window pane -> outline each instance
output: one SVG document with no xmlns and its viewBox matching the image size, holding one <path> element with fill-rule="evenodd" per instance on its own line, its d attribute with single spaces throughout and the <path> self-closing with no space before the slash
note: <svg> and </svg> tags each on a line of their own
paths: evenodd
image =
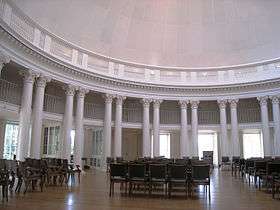
<svg viewBox="0 0 280 210">
<path fill-rule="evenodd" d="M 4 151 L 3 158 L 6 159 L 13 159 L 13 156 L 16 155 L 17 146 L 18 134 L 18 130 L 19 126 L 15 124 L 6 124 L 5 129 L 4 146 Z"/>
<path fill-rule="evenodd" d="M 75 135 L 75 130 L 71 130 L 71 135 L 70 133 L 71 137 L 71 155 L 75 154 L 74 153 L 74 149 Z"/>
<path fill-rule="evenodd" d="M 159 147 L 160 145 L 160 156 L 164 156 L 166 158 L 170 158 L 170 134 L 160 134 L 160 140 L 159 145 L 160 143 Z"/>
<path fill-rule="evenodd" d="M 253 157 L 263 157 L 263 144 L 262 137 L 260 133 L 244 133 L 243 136 L 243 147 L 244 157 L 245 159 Z"/>
</svg>

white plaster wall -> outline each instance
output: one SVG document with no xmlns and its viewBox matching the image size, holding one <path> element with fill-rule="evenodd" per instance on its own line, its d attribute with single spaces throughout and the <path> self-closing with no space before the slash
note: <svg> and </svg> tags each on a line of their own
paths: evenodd
<svg viewBox="0 0 280 210">
<path fill-rule="evenodd" d="M 231 65 L 280 57 L 280 44 L 279 39 L 280 27 L 278 27 L 280 15 L 280 1 L 276 0 L 187 0 L 140 0 L 84 0 L 80 1 L 72 0 L 47 1 L 29 0 L 13 0 L 28 16 L 52 32 L 87 49 L 109 56 L 136 62 L 156 65 L 171 66 L 186 66 L 190 67 Z"/>
</svg>

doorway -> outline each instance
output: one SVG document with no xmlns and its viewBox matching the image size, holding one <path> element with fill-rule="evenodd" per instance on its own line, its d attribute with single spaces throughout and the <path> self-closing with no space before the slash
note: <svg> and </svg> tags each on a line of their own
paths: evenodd
<svg viewBox="0 0 280 210">
<path fill-rule="evenodd" d="M 214 165 L 218 165 L 218 147 L 217 136 L 217 132 L 209 130 L 203 130 L 198 132 L 198 146 L 199 158 L 202 159 L 203 157 L 203 151 L 213 151 L 213 163 Z"/>
</svg>

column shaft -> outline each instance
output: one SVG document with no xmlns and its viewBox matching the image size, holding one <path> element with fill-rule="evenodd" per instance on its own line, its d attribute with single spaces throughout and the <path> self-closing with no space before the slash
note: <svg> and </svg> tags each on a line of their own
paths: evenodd
<svg viewBox="0 0 280 210">
<path fill-rule="evenodd" d="M 153 103 L 153 156 L 156 157 L 160 155 L 160 130 L 159 126 L 160 122 L 160 103 L 163 101 L 159 100 L 154 100 Z"/>
<path fill-rule="evenodd" d="M 194 156 L 198 156 L 198 115 L 197 110 L 198 112 L 198 107 L 199 101 L 191 101 L 192 116 L 191 119 L 192 135 L 192 148 L 191 155 Z"/>
<path fill-rule="evenodd" d="M 40 159 L 41 157 L 41 151 L 42 127 L 43 109 L 44 101 L 45 89 L 47 81 L 49 81 L 50 80 L 45 77 L 39 77 L 36 82 L 36 88 L 35 99 L 33 109 L 33 119 L 32 126 L 31 143 L 31 147 L 30 156 L 33 158 Z"/>
<path fill-rule="evenodd" d="M 238 101 L 237 99 L 233 99 L 229 101 L 230 105 L 231 119 L 231 143 L 233 151 L 232 155 L 235 156 L 240 156 L 240 145 L 238 131 L 239 131 L 238 128 L 237 110 L 237 105 Z"/>
<path fill-rule="evenodd" d="M 221 152 L 221 156 L 230 156 L 229 148 L 230 146 L 228 138 L 227 129 L 227 122 L 226 111 L 226 107 L 227 101 L 225 100 L 218 100 L 219 107 L 220 111 L 220 138 Z"/>
<path fill-rule="evenodd" d="M 110 157 L 112 156 L 111 145 L 112 145 L 111 138 L 111 127 L 112 109 L 112 105 L 113 95 L 106 94 L 105 97 L 105 108 L 104 125 L 104 146 L 105 152 L 104 150 L 105 158 Z"/>
<path fill-rule="evenodd" d="M 274 130 L 274 156 L 280 156 L 280 119 L 279 102 L 279 97 L 277 96 L 273 96 L 272 98 L 271 96 L 273 112 Z"/>
<path fill-rule="evenodd" d="M 180 106 L 181 110 L 181 121 L 180 138 L 180 154 L 181 158 L 185 156 L 189 156 L 190 155 L 188 151 L 189 151 L 188 147 L 190 147 L 188 140 L 188 136 L 187 121 L 187 107 L 188 101 L 179 101 Z"/>
<path fill-rule="evenodd" d="M 84 148 L 84 105 L 85 95 L 87 92 L 86 90 L 81 88 L 81 89 L 78 90 L 77 97 L 76 115 L 75 124 L 75 136 L 74 149 L 75 153 L 74 154 L 74 158 L 75 164 L 82 166 L 82 159 Z"/>
<path fill-rule="evenodd" d="M 264 156 L 270 156 L 272 155 L 271 150 L 271 143 L 270 138 L 269 123 L 268 112 L 267 101 L 268 97 L 264 96 L 266 97 L 259 97 L 258 99 L 260 103 L 261 113 L 262 128 L 263 142 L 264 152 Z"/>
<path fill-rule="evenodd" d="M 123 100 L 125 100 L 125 97 L 121 96 L 117 96 L 116 101 L 116 110 L 115 115 L 116 113 L 115 120 L 115 127 L 114 138 L 115 144 L 114 146 L 115 150 L 114 155 L 115 153 L 115 157 L 121 157 L 122 155 L 122 112 Z"/>
<path fill-rule="evenodd" d="M 64 115 L 63 120 L 62 134 L 63 138 L 62 141 L 62 152 L 61 156 L 62 158 L 70 160 L 71 150 L 71 135 L 73 116 L 73 101 L 75 92 L 75 88 L 71 86 L 69 86 L 65 88 L 66 92 L 66 98 Z"/>
<path fill-rule="evenodd" d="M 35 74 L 30 71 L 22 73 L 24 77 L 23 87 L 23 91 L 22 95 L 20 112 L 19 127 L 19 136 L 18 140 L 17 157 L 20 161 L 24 161 L 24 158 L 28 157 L 29 149 L 30 126 L 31 112 L 32 97 L 33 91 L 33 85 L 35 77 Z"/>
<path fill-rule="evenodd" d="M 150 102 L 152 102 L 148 99 L 142 99 L 143 107 L 143 123 L 142 127 L 143 133 L 142 135 L 143 139 L 143 146 L 142 151 L 143 157 L 150 157 L 151 155 L 151 150 L 150 133 L 150 125 L 149 112 Z"/>
</svg>

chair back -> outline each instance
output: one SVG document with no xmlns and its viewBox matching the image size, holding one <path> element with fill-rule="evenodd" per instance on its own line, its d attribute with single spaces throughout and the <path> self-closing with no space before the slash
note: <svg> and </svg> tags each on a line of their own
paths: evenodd
<svg viewBox="0 0 280 210">
<path fill-rule="evenodd" d="M 169 175 L 171 179 L 186 179 L 186 175 L 187 169 L 186 165 L 171 164 L 170 166 L 169 164 L 169 173 L 170 173 Z"/>
<path fill-rule="evenodd" d="M 116 157 L 116 162 L 118 163 L 122 163 L 124 160 L 124 158 L 122 157 Z"/>
<path fill-rule="evenodd" d="M 254 167 L 256 171 L 265 170 L 266 170 L 267 161 L 263 161 L 259 160 L 254 162 Z"/>
<path fill-rule="evenodd" d="M 202 180 L 209 179 L 210 177 L 210 165 L 193 165 L 192 168 L 192 178 L 198 180 Z"/>
<path fill-rule="evenodd" d="M 149 166 L 150 178 L 159 179 L 164 179 L 166 178 L 167 168 L 166 164 L 150 164 Z"/>
<path fill-rule="evenodd" d="M 266 170 L 268 175 L 273 175 L 271 174 L 278 173 L 276 174 L 280 173 L 280 162 L 268 162 L 267 164 L 267 168 Z"/>
<path fill-rule="evenodd" d="M 111 163 L 110 166 L 110 176 L 113 177 L 126 177 L 127 175 L 127 164 L 113 163 Z"/>
<path fill-rule="evenodd" d="M 146 165 L 144 164 L 129 164 L 128 167 L 128 174 L 129 178 L 144 178 L 146 174 Z"/>
<path fill-rule="evenodd" d="M 175 158 L 175 164 L 182 165 L 186 165 L 188 163 L 188 159 L 181 159 L 177 158 L 176 160 Z"/>
<path fill-rule="evenodd" d="M 222 163 L 226 163 L 230 162 L 230 160 L 228 156 L 222 156 Z"/>
<path fill-rule="evenodd" d="M 240 157 L 238 156 L 233 156 L 232 158 L 232 162 L 236 164 L 238 164 L 240 161 Z"/>
</svg>

